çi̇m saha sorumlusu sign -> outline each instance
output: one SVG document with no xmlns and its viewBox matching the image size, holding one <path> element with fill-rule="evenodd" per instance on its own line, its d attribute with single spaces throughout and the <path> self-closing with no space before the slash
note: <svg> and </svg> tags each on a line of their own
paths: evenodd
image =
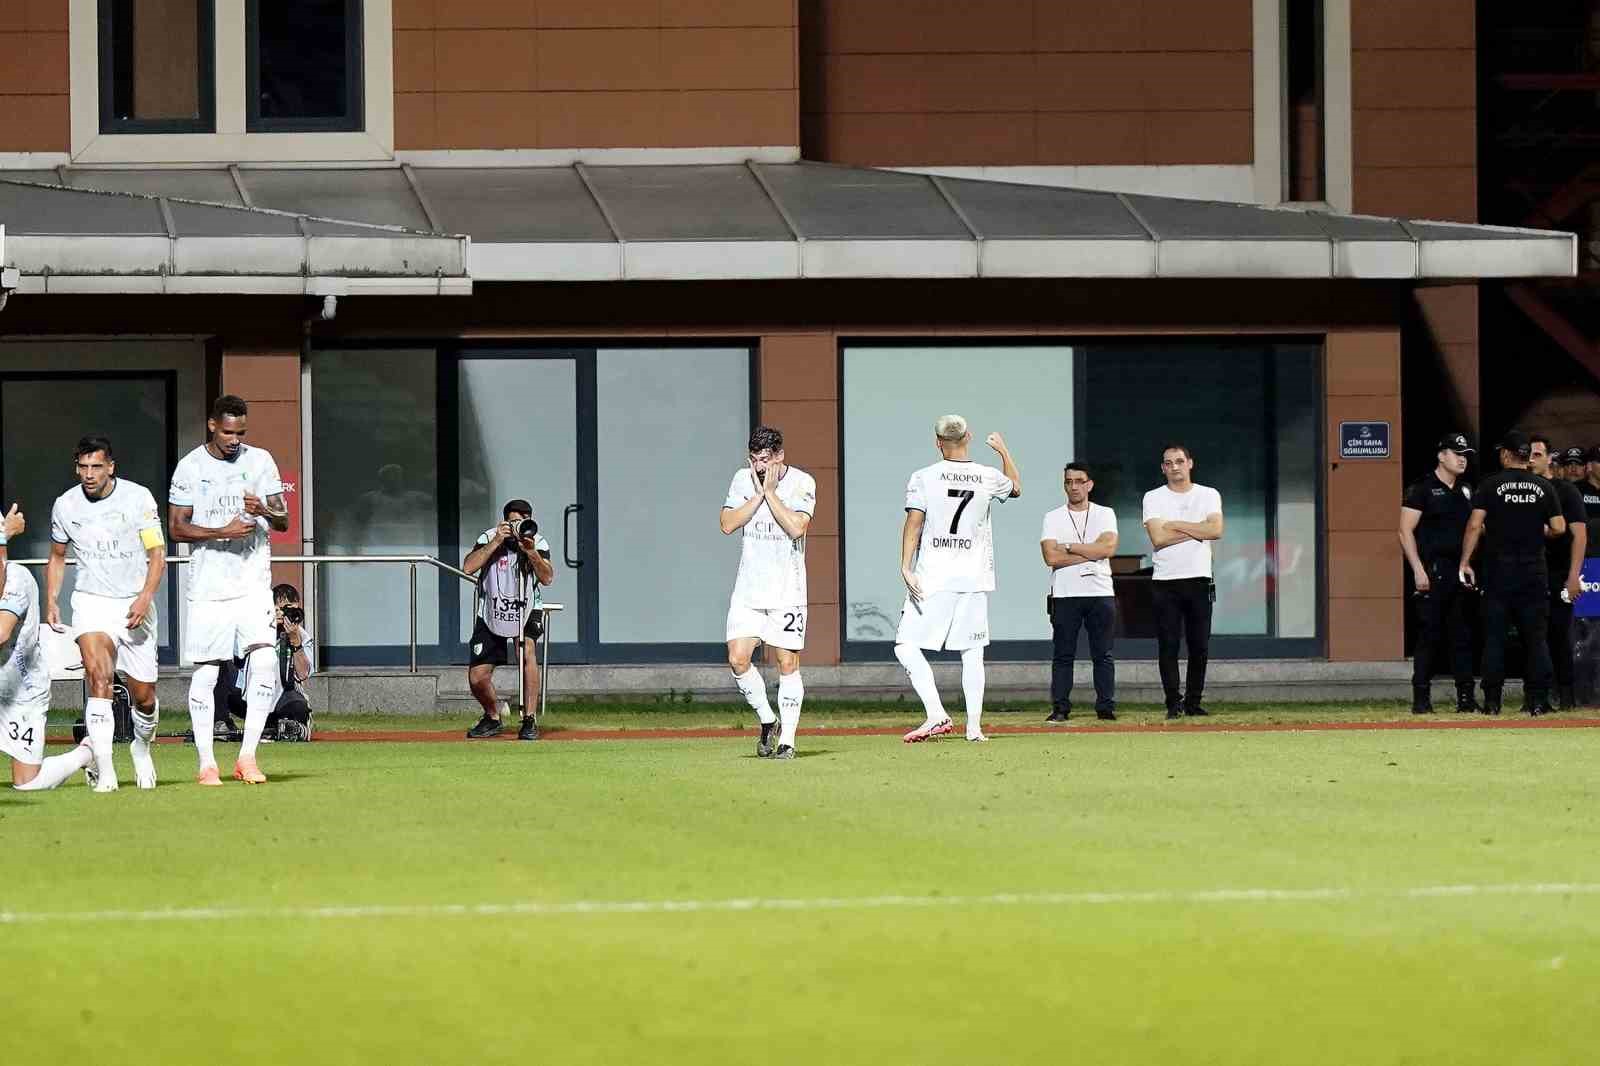
<svg viewBox="0 0 1600 1066">
<path fill-rule="evenodd" d="M 1384 421 L 1339 422 L 1339 458 L 1344 459 L 1389 459 L 1391 455 L 1390 446 L 1390 424 Z"/>
</svg>

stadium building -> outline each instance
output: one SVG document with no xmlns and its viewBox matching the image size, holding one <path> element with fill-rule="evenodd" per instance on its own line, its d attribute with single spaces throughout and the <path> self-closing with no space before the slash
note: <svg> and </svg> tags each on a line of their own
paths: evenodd
<svg viewBox="0 0 1600 1066">
<path fill-rule="evenodd" d="M 811 607 L 806 659 L 812 685 L 884 677 L 902 590 L 894 562 L 906 475 L 932 458 L 931 419 L 950 409 L 1008 437 L 1028 493 L 998 513 L 992 659 L 1047 659 L 1037 532 L 1067 458 L 1086 460 L 1122 525 L 1120 658 L 1154 658 L 1140 495 L 1158 483 L 1160 446 L 1181 440 L 1226 502 L 1213 658 L 1396 664 L 1408 650 L 1396 518 L 1402 487 L 1446 428 L 1495 433 L 1480 387 L 1490 360 L 1487 308 L 1514 299 L 1549 359 L 1584 366 L 1560 347 L 1564 299 L 1535 280 L 1572 278 L 1592 253 L 1569 231 L 1587 200 L 1480 225 L 1480 165 L 1481 27 L 1471 0 L 857 2 L 847 0 L 198 0 L 13 0 L 0 6 L 0 211 L 7 299 L 0 313 L 0 494 L 31 514 L 13 558 L 45 554 L 48 502 L 70 482 L 71 442 L 90 429 L 114 438 L 123 473 L 163 496 L 176 458 L 201 441 L 209 399 L 233 391 L 251 402 L 251 440 L 272 450 L 293 490 L 281 554 L 431 555 L 455 564 L 507 497 L 528 496 L 559 557 L 555 658 L 591 667 L 552 687 L 682 686 L 722 656 L 723 621 L 738 548 L 713 522 L 754 420 L 782 428 L 791 460 L 817 476 L 820 507 L 808 539 Z M 359 668 L 406 663 L 412 596 L 406 564 L 323 567 L 311 594 L 323 666 Z M 454 576 L 423 568 L 416 593 L 418 655 L 424 664 L 464 663 L 471 591 Z M 182 599 L 176 576 L 161 609 L 164 657 L 175 663 Z"/>
</svg>

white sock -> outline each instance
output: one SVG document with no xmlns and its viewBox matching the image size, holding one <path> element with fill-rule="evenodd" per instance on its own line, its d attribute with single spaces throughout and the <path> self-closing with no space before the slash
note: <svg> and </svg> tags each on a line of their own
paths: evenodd
<svg viewBox="0 0 1600 1066">
<path fill-rule="evenodd" d="M 254 759 L 266 721 L 275 704 L 277 692 L 277 660 L 275 649 L 263 647 L 254 650 L 247 656 L 246 671 L 246 716 L 239 759 Z"/>
<path fill-rule="evenodd" d="M 150 749 L 159 719 L 159 702 L 157 699 L 148 714 L 135 706 L 131 709 L 134 737 L 130 744 L 130 753 L 134 765 L 136 781 L 141 789 L 155 786 L 155 771 Z"/>
<path fill-rule="evenodd" d="M 87 736 L 102 782 L 116 782 L 113 759 L 114 723 L 111 699 L 90 697 L 85 704 L 85 720 Z"/>
<path fill-rule="evenodd" d="M 734 679 L 736 685 L 762 724 L 769 724 L 777 719 L 770 705 L 764 681 L 756 667 L 752 665 L 743 675 L 735 674 Z"/>
<path fill-rule="evenodd" d="M 16 790 L 25 791 L 54 789 L 78 771 L 84 769 L 95 760 L 87 738 L 68 753 L 44 758 L 36 775 L 29 783 L 13 786 Z"/>
<path fill-rule="evenodd" d="M 962 666 L 962 684 L 966 709 L 966 732 L 969 737 L 981 733 L 981 720 L 985 681 L 984 647 L 980 646 L 966 649 L 961 652 Z"/>
<path fill-rule="evenodd" d="M 214 749 L 215 708 L 214 703 L 214 693 L 219 671 L 216 663 L 197 665 L 191 681 L 189 696 L 189 709 L 200 771 L 216 768 Z"/>
<path fill-rule="evenodd" d="M 931 666 L 920 648 L 909 644 L 897 644 L 894 649 L 896 657 L 906 671 L 914 690 L 923 703 L 928 725 L 948 719 L 940 698 Z"/>
<path fill-rule="evenodd" d="M 790 674 L 781 675 L 778 686 L 779 714 L 782 724 L 780 734 L 779 745 L 793 747 L 795 743 L 797 728 L 804 696 L 804 689 L 799 670 Z"/>
</svg>

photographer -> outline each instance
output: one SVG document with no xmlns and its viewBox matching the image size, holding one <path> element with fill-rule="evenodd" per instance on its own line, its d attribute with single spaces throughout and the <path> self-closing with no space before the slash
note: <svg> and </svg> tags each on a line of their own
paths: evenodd
<svg viewBox="0 0 1600 1066">
<path fill-rule="evenodd" d="M 284 583 L 272 587 L 276 640 L 277 696 L 264 728 L 264 740 L 307 740 L 311 738 L 309 705 L 302 684 L 312 675 L 314 645 L 304 625 L 304 613 L 298 590 L 292 584 Z M 238 742 L 242 737 L 231 716 L 245 714 L 245 659 L 234 659 L 221 666 L 214 696 L 216 710 L 214 732 L 215 740 Z"/>
<path fill-rule="evenodd" d="M 470 642 L 469 687 L 484 710 L 481 718 L 466 735 L 470 739 L 491 738 L 502 732 L 502 709 L 493 686 L 494 667 L 517 664 L 518 656 L 509 649 L 511 640 L 521 639 L 525 664 L 523 683 L 523 713 L 517 739 L 530 741 L 538 738 L 536 719 L 540 679 L 536 649 L 542 630 L 540 588 L 553 584 L 554 574 L 549 544 L 539 533 L 529 502 L 515 498 L 504 505 L 502 522 L 481 534 L 463 562 L 463 571 L 479 576 L 479 607 Z"/>
</svg>

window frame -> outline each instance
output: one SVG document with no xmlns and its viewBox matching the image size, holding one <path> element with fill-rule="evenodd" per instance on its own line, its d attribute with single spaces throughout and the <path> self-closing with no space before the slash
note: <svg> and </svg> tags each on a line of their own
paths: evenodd
<svg viewBox="0 0 1600 1066">
<path fill-rule="evenodd" d="M 115 115 L 113 8 L 116 0 L 98 0 L 96 36 L 99 107 L 99 133 L 107 135 L 148 134 L 210 134 L 216 132 L 216 33 L 215 0 L 197 0 L 199 82 L 198 87 L 200 116 L 194 119 L 122 119 Z"/>
<path fill-rule="evenodd" d="M 335 118 L 263 118 L 260 109 L 260 0 L 245 0 L 245 130 L 247 134 L 278 133 L 365 133 L 366 105 L 364 89 L 365 75 L 363 0 L 347 0 L 345 23 L 345 88 L 349 111 L 347 116 Z"/>
</svg>

